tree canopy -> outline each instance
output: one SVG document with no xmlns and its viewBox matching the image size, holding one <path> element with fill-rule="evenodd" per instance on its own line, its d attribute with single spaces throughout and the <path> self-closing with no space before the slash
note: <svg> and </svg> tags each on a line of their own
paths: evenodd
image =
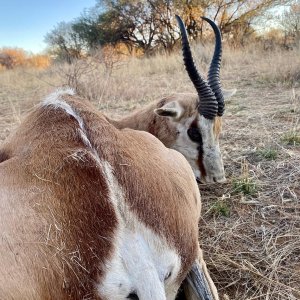
<svg viewBox="0 0 300 300">
<path fill-rule="evenodd" d="M 78 58 L 82 52 L 86 53 L 100 46 L 109 44 L 114 45 L 121 43 L 125 44 L 129 51 L 137 48 L 147 55 L 158 50 L 171 51 L 179 38 L 179 31 L 175 19 L 175 14 L 179 14 L 183 19 L 190 37 L 195 40 L 203 38 L 204 32 L 203 23 L 200 16 L 204 15 L 216 21 L 224 35 L 228 35 L 235 43 L 243 44 L 246 37 L 253 32 L 252 22 L 270 8 L 288 1 L 280 0 L 187 0 L 183 1 L 175 0 L 98 0 L 96 6 L 84 12 L 81 16 L 71 23 L 59 23 L 52 31 L 48 33 L 45 39 L 49 46 L 62 56 Z"/>
</svg>

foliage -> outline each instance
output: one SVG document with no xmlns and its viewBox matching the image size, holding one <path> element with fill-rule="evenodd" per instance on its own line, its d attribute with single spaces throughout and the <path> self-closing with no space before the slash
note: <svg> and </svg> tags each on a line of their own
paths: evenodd
<svg viewBox="0 0 300 300">
<path fill-rule="evenodd" d="M 71 64 L 72 60 L 80 58 L 85 47 L 85 42 L 79 34 L 73 30 L 71 23 L 61 22 L 49 33 L 45 37 L 45 41 L 51 48 L 51 54 L 55 54 L 58 59 L 64 60 Z"/>
<path fill-rule="evenodd" d="M 239 192 L 244 194 L 245 195 L 252 195 L 256 194 L 257 188 L 256 183 L 251 179 L 247 177 L 244 178 L 233 180 L 233 184 L 234 192 Z"/>
<path fill-rule="evenodd" d="M 105 1 L 107 11 L 103 14 L 102 21 L 102 27 L 114 37 L 116 42 L 118 41 L 127 44 L 130 49 L 137 48 L 142 49 L 144 53 L 148 53 L 161 46 L 166 49 L 171 49 L 178 37 L 175 32 L 175 25 L 174 14 L 171 14 L 172 6 L 171 1 L 168 2 L 155 0 L 143 1 L 117 0 L 119 1 Z"/>
<path fill-rule="evenodd" d="M 297 132 L 293 131 L 292 131 L 287 133 L 283 136 L 282 141 L 288 145 L 295 146 L 300 145 L 300 136 Z"/>
<path fill-rule="evenodd" d="M 8 69 L 11 69 L 17 66 L 25 64 L 26 54 L 24 50 L 23 49 L 15 48 L 3 48 L 0 52 L 0 64 Z"/>
<path fill-rule="evenodd" d="M 257 190 L 257 186 L 255 181 L 250 177 L 249 172 L 249 167 L 248 162 L 244 159 L 241 164 L 241 177 L 233 180 L 233 192 L 236 193 L 243 193 L 241 194 L 252 196 L 256 194 Z"/>
<path fill-rule="evenodd" d="M 210 210 L 214 215 L 228 217 L 230 216 L 230 208 L 228 204 L 224 201 L 222 200 L 220 200 L 216 202 L 210 207 Z"/>
<path fill-rule="evenodd" d="M 280 19 L 280 24 L 284 30 L 286 35 L 287 40 L 290 36 L 294 41 L 294 43 L 297 48 L 300 48 L 300 1 L 298 0 L 296 1 L 294 1 L 294 2 L 287 11 L 285 11 Z"/>
<path fill-rule="evenodd" d="M 45 55 L 30 55 L 26 53 L 23 49 L 17 48 L 4 48 L 0 49 L 0 68 L 8 69 L 12 69 L 19 66 L 22 66 L 38 68 L 45 68 L 49 66 L 50 64 L 50 60 L 49 56 Z"/>
<path fill-rule="evenodd" d="M 252 25 L 254 20 L 269 8 L 289 0 L 194 0 L 186 1 L 172 0 L 168 1 L 158 0 L 98 0 L 95 7 L 85 12 L 78 19 L 71 23 L 60 23 L 47 35 L 45 40 L 59 58 L 65 59 L 70 63 L 73 58 L 77 58 L 100 46 L 108 45 L 125 44 L 129 52 L 139 49 L 147 55 L 160 50 L 171 52 L 176 45 L 180 36 L 174 14 L 179 14 L 183 19 L 190 37 L 194 40 L 207 38 L 206 29 L 208 25 L 201 20 L 200 16 L 204 15 L 217 21 L 224 36 L 235 46 L 244 45 L 247 39 L 253 35 L 254 29 Z M 210 37 L 212 32 L 208 30 Z"/>
<path fill-rule="evenodd" d="M 262 149 L 258 150 L 258 153 L 259 155 L 267 160 L 275 160 L 277 158 L 278 154 L 278 152 L 274 149 L 268 148 L 266 149 Z"/>
</svg>

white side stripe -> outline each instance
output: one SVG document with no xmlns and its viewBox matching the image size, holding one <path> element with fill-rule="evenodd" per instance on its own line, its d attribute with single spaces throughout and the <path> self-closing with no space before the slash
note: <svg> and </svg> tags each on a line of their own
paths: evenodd
<svg viewBox="0 0 300 300">
<path fill-rule="evenodd" d="M 94 158 L 97 162 L 98 164 L 102 166 L 99 156 L 97 152 L 93 147 L 88 137 L 85 129 L 84 122 L 80 115 L 67 103 L 61 98 L 64 95 L 74 95 L 75 93 L 72 89 L 68 88 L 64 88 L 66 89 L 60 89 L 55 92 L 51 94 L 42 102 L 42 106 L 52 106 L 57 109 L 59 108 L 63 110 L 68 114 L 72 116 L 77 121 L 79 126 L 78 131 L 81 138 L 83 142 L 92 152 Z"/>
</svg>

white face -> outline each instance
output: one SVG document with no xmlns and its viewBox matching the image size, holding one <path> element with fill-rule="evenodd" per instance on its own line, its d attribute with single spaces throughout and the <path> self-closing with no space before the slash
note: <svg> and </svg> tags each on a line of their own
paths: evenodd
<svg viewBox="0 0 300 300">
<path fill-rule="evenodd" d="M 221 183 L 226 181 L 223 162 L 220 150 L 218 137 L 216 137 L 213 129 L 214 125 L 212 120 L 207 119 L 202 116 L 199 117 L 198 126 L 199 126 L 202 138 L 203 148 L 202 160 L 206 174 L 200 178 L 205 182 L 217 182 Z"/>
<path fill-rule="evenodd" d="M 196 117 L 194 116 L 183 120 L 179 122 L 173 122 L 171 121 L 176 128 L 177 130 L 177 135 L 175 143 L 172 145 L 172 149 L 176 150 L 182 154 L 183 154 L 191 166 L 196 177 L 200 179 L 201 175 L 198 165 L 199 150 L 198 149 L 199 145 L 191 140 L 187 132 Z"/>
<path fill-rule="evenodd" d="M 178 135 L 175 142 L 172 146 L 172 148 L 182 153 L 190 164 L 198 181 L 203 183 L 224 182 L 226 181 L 223 163 L 219 145 L 218 137 L 214 133 L 214 125 L 213 120 L 207 119 L 200 115 L 195 115 L 195 116 L 181 120 L 180 122 L 173 122 L 177 129 Z"/>
<path fill-rule="evenodd" d="M 198 181 L 205 183 L 222 182 L 226 182 L 223 163 L 219 145 L 218 137 L 214 131 L 214 121 L 207 119 L 200 115 L 196 109 L 199 100 L 197 95 L 189 94 L 175 94 L 171 100 L 153 111 L 158 115 L 169 119 L 168 128 L 162 128 L 167 132 L 173 132 L 174 127 L 177 132 L 177 136 L 174 136 L 174 142 L 170 147 L 183 154 L 191 166 Z M 231 97 L 236 93 L 236 89 L 230 90 L 221 89 L 225 100 Z M 157 135 L 157 136 L 163 143 L 165 137 Z M 187 118 L 183 115 L 187 113 L 191 117 Z"/>
</svg>

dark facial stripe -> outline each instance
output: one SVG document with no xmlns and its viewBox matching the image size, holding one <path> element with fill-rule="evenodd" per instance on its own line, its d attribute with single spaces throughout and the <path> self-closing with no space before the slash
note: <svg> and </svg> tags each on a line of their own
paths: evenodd
<svg viewBox="0 0 300 300">
<path fill-rule="evenodd" d="M 154 116 L 152 121 L 150 123 L 148 127 L 148 132 L 155 136 L 157 136 L 156 129 L 156 116 Z"/>
<path fill-rule="evenodd" d="M 0 150 L 0 163 L 5 161 L 9 159 L 10 158 L 8 153 L 4 151 Z"/>
<path fill-rule="evenodd" d="M 191 124 L 188 130 L 187 129 L 187 133 L 189 137 L 192 141 L 196 143 L 202 148 L 202 138 L 200 130 L 198 127 L 198 125 L 197 118 L 195 118 L 193 122 Z"/>
<path fill-rule="evenodd" d="M 206 172 L 203 162 L 203 151 L 199 151 L 198 159 L 197 161 L 199 168 L 200 171 L 202 176 L 204 177 L 206 176 Z"/>
<path fill-rule="evenodd" d="M 188 135 L 190 139 L 194 142 L 198 144 L 198 158 L 197 163 L 202 176 L 206 177 L 206 173 L 205 168 L 203 162 L 203 143 L 201 134 L 200 130 L 198 126 L 198 122 L 197 118 L 195 118 L 187 132 Z"/>
</svg>

